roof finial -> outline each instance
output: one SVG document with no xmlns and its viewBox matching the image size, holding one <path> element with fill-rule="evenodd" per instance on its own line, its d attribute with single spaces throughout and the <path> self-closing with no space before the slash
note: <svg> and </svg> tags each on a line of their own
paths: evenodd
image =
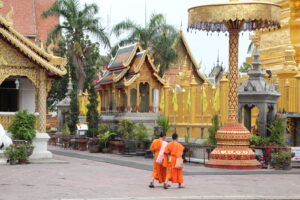
<svg viewBox="0 0 300 200">
<path fill-rule="evenodd" d="M 6 14 L 6 19 L 10 26 L 14 25 L 13 24 L 13 19 L 12 18 L 14 14 L 14 10 L 12 6 L 11 7 L 10 11 Z M 0 6 L 1 8 L 1 4 Z"/>
</svg>

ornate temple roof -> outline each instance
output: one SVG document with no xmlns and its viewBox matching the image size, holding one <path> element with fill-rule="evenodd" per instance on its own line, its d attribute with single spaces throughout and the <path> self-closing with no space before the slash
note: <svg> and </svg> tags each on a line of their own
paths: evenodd
<svg viewBox="0 0 300 200">
<path fill-rule="evenodd" d="M 148 50 L 144 50 L 140 47 L 139 43 L 135 43 L 124 47 L 120 47 L 117 52 L 115 57 L 111 59 L 111 60 L 107 67 L 107 70 L 97 82 L 96 88 L 101 88 L 101 85 L 106 85 L 114 83 L 117 88 L 128 86 L 132 83 L 139 77 L 139 73 L 141 69 L 144 65 L 142 64 L 146 61 L 148 61 L 150 67 L 153 72 L 154 77 L 162 84 L 165 82 L 157 75 L 158 69 L 154 64 L 152 59 L 148 52 Z"/>
<path fill-rule="evenodd" d="M 12 27 L 12 23 L 8 20 L 0 15 L 0 35 L 4 40 L 12 45 L 20 51 L 31 60 L 51 73 L 57 76 L 61 76 L 65 75 L 67 71 L 64 67 L 66 64 L 66 59 L 52 55 L 52 54 L 48 53 L 43 49 L 39 47 L 24 36 L 18 32 Z"/>
<path fill-rule="evenodd" d="M 201 80 L 201 82 L 206 82 L 210 84 L 211 84 L 211 82 L 207 80 L 207 78 L 199 71 L 199 67 L 200 68 L 195 59 L 188 44 L 183 32 L 181 31 L 180 30 L 178 39 L 174 47 L 177 51 L 179 48 L 176 48 L 179 43 L 181 42 L 183 45 L 183 47 L 187 53 L 187 55 L 186 56 L 191 60 L 192 64 L 193 73 L 197 79 Z M 171 67 L 166 71 L 164 75 L 164 79 L 168 80 L 169 84 L 171 85 L 175 83 L 177 78 L 177 77 L 182 70 L 181 68 L 184 66 L 179 66 L 178 62 L 173 65 L 171 65 Z"/>
</svg>

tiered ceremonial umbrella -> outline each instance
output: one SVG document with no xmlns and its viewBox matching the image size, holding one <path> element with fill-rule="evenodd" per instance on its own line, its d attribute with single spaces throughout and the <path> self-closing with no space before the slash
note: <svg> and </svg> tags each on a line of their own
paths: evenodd
<svg viewBox="0 0 300 200">
<path fill-rule="evenodd" d="M 241 31 L 268 30 L 279 28 L 280 26 L 279 22 L 280 6 L 272 3 L 259 1 L 244 1 L 232 0 L 228 2 L 204 5 L 193 7 L 188 10 L 189 14 L 188 30 L 199 30 L 211 32 L 229 32 L 229 86 L 228 103 L 229 107 L 228 114 L 228 122 L 221 127 L 216 136 L 217 142 L 217 146 L 211 154 L 207 166 L 209 167 L 237 169 L 256 169 L 260 164 L 255 158 L 255 154 L 249 147 L 249 143 L 251 136 L 249 131 L 241 124 L 237 122 L 238 116 L 238 55 L 239 33 Z"/>
</svg>

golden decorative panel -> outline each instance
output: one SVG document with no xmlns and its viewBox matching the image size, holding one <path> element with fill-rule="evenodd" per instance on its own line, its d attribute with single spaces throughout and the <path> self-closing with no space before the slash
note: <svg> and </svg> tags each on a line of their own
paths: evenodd
<svg viewBox="0 0 300 200">
<path fill-rule="evenodd" d="M 36 88 L 40 87 L 39 86 L 37 76 L 36 68 L 31 67 L 31 68 L 29 67 L 25 68 L 27 67 L 4 66 L 0 66 L 0 84 L 7 78 L 10 76 L 25 76 L 32 81 Z"/>
<path fill-rule="evenodd" d="M 0 60 L 4 60 L 8 63 L 5 65 L 14 66 L 22 66 L 23 68 L 26 67 L 34 67 L 38 66 L 36 64 L 32 62 L 18 51 L 18 50 L 12 47 L 6 42 L 2 39 L 0 39 Z M 1 63 L 2 65 L 5 63 Z"/>
</svg>

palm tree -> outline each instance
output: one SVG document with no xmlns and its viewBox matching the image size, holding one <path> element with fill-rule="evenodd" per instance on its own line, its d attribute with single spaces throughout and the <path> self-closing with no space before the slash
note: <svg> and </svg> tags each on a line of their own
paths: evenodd
<svg viewBox="0 0 300 200">
<path fill-rule="evenodd" d="M 42 13 L 42 17 L 46 18 L 50 16 L 57 16 L 63 18 L 63 23 L 55 25 L 52 31 L 48 36 L 48 42 L 58 40 L 63 34 L 67 41 L 67 45 L 68 53 L 71 53 L 70 58 L 71 62 L 75 67 L 76 76 L 78 81 L 78 89 L 82 90 L 84 86 L 84 81 L 86 77 L 85 69 L 86 65 L 85 53 L 91 48 L 85 44 L 84 40 L 87 34 L 92 34 L 106 46 L 110 46 L 109 40 L 104 30 L 99 22 L 99 18 L 95 17 L 98 12 L 98 6 L 95 4 L 85 4 L 83 8 L 80 7 L 79 0 L 57 0 L 50 8 Z"/>
<path fill-rule="evenodd" d="M 176 57 L 176 53 L 172 46 L 178 34 L 176 30 L 173 26 L 167 24 L 165 18 L 162 14 L 152 14 L 148 24 L 144 27 L 141 26 L 128 19 L 114 26 L 112 32 L 118 37 L 126 31 L 130 34 L 128 37 L 120 41 L 119 41 L 118 45 L 122 46 L 130 43 L 139 42 L 142 48 L 150 50 L 151 54 L 153 55 L 155 60 L 155 64 L 160 65 L 160 75 L 162 76 L 163 72 L 167 69 L 171 63 L 175 61 Z M 112 51 L 113 56 L 116 53 L 117 47 L 113 47 Z"/>
</svg>

